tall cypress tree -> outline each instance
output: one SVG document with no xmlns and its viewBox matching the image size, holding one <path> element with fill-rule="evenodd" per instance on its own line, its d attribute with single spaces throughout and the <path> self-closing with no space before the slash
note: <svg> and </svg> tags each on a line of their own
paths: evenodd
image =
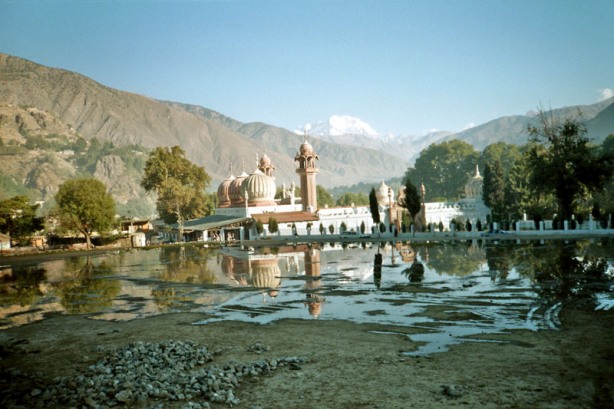
<svg viewBox="0 0 614 409">
<path fill-rule="evenodd" d="M 369 201 L 370 209 L 372 216 L 374 224 L 376 225 L 380 223 L 380 219 L 379 206 L 377 199 L 375 188 L 372 188 L 371 192 L 369 194 Z"/>
<path fill-rule="evenodd" d="M 501 221 L 505 207 L 505 181 L 503 169 L 499 160 L 494 160 L 490 163 L 485 164 L 483 184 L 483 202 L 493 211 L 493 218 L 497 221 Z"/>
</svg>

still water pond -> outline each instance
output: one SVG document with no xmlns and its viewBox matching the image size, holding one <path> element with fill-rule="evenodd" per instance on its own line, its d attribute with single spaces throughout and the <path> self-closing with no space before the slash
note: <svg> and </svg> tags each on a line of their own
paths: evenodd
<svg viewBox="0 0 614 409">
<path fill-rule="evenodd" d="M 44 319 L 51 313 L 80 314 L 99 320 L 132 320 L 165 313 L 184 312 L 202 313 L 200 324 L 222 320 L 239 320 L 266 324 L 284 318 L 311 319 L 342 319 L 362 323 L 393 324 L 412 328 L 411 339 L 422 343 L 417 355 L 446 350 L 449 345 L 466 341 L 479 342 L 472 335 L 480 334 L 483 343 L 488 335 L 516 329 L 557 329 L 559 310 L 570 303 L 583 308 L 614 310 L 614 239 L 592 241 L 500 242 L 476 240 L 464 242 L 339 245 L 321 244 L 280 247 L 251 252 L 237 248 L 209 249 L 198 245 L 132 250 L 11 265 L 12 259 L 0 259 L 0 330 Z"/>
</svg>

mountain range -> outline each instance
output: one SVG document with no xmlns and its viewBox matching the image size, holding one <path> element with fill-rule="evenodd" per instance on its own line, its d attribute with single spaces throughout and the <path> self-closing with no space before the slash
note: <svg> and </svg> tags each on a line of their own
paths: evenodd
<svg viewBox="0 0 614 409">
<path fill-rule="evenodd" d="M 530 112 L 526 114 L 501 117 L 480 125 L 459 132 L 441 131 L 436 131 L 423 135 L 404 135 L 380 134 L 367 123 L 357 118 L 349 116 L 333 115 L 328 120 L 305 124 L 294 132 L 300 133 L 305 130 L 315 137 L 333 143 L 339 143 L 358 146 L 392 153 L 400 157 L 408 158 L 411 164 L 422 150 L 431 144 L 456 139 L 462 140 L 472 145 L 480 151 L 490 144 L 501 141 L 512 144 L 521 145 L 527 143 L 528 139 L 527 129 L 530 124 L 535 123 L 537 112 Z M 587 137 L 595 143 L 600 143 L 610 134 L 614 133 L 614 97 L 589 105 L 580 105 L 550 110 L 553 116 L 559 118 L 580 118 L 587 128 Z"/>
<path fill-rule="evenodd" d="M 410 135 L 381 135 L 361 119 L 337 115 L 324 122 L 312 125 L 305 135 L 261 122 L 243 123 L 208 108 L 179 102 L 164 101 L 107 87 L 81 74 L 45 66 L 10 55 L 0 53 L 0 145 L 18 147 L 3 150 L 0 182 L 23 186 L 39 192 L 43 200 L 51 197 L 63 180 L 87 171 L 104 180 L 121 203 L 140 199 L 144 194 L 140 187 L 138 169 L 131 169 L 131 157 L 108 153 L 83 168 L 77 166 L 77 160 L 67 151 L 50 152 L 28 147 L 26 135 L 75 142 L 80 138 L 90 141 L 110 142 L 117 146 L 141 146 L 145 148 L 179 145 L 185 150 L 190 160 L 204 167 L 212 178 L 211 191 L 232 173 L 251 172 L 255 169 L 257 158 L 266 153 L 276 165 L 276 184 L 296 182 L 294 156 L 306 136 L 319 156 L 317 182 L 327 188 L 356 184 L 362 182 L 371 183 L 401 177 L 421 151 L 431 144 L 455 138 L 464 140 L 481 150 L 490 143 L 501 141 L 519 144 L 526 143 L 526 129 L 532 118 L 531 114 L 500 118 L 458 133 L 441 131 L 420 136 Z M 558 115 L 572 115 L 580 111 L 586 121 L 590 136 L 598 142 L 614 131 L 614 97 L 596 104 L 553 110 Z M 137 148 L 133 156 L 144 155 Z"/>
</svg>

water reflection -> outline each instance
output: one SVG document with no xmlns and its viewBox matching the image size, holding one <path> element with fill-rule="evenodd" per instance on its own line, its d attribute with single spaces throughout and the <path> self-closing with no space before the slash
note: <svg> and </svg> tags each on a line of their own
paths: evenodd
<svg viewBox="0 0 614 409">
<path fill-rule="evenodd" d="M 536 260 L 532 269 L 535 273 L 535 278 L 539 285 L 539 294 L 542 301 L 545 305 L 553 305 L 560 304 L 577 308 L 595 309 L 597 305 L 597 294 L 610 292 L 611 278 L 608 272 L 608 263 L 606 258 L 588 255 L 584 257 L 578 256 L 578 249 L 573 246 L 556 246 L 555 251 L 546 254 L 543 258 Z"/>
<path fill-rule="evenodd" d="M 121 286 L 118 280 L 112 277 L 114 274 L 114 269 L 110 260 L 104 260 L 97 265 L 94 264 L 90 255 L 82 258 L 71 258 L 66 261 L 66 272 L 63 279 L 57 286 L 57 293 L 60 299 L 60 303 L 68 313 L 88 313 L 100 311 L 106 307 L 110 307 L 120 291 Z"/>
<path fill-rule="evenodd" d="M 160 277 L 165 284 L 156 288 L 152 289 L 152 296 L 160 311 L 164 311 L 175 306 L 179 306 L 183 303 L 192 302 L 194 299 L 194 291 L 190 286 L 174 285 L 172 284 L 212 284 L 216 282 L 216 277 L 208 267 L 207 263 L 212 254 L 211 250 L 207 248 L 191 246 L 179 246 L 177 247 L 164 247 L 160 249 L 159 256 L 160 263 L 164 268 Z"/>
<path fill-rule="evenodd" d="M 306 293 L 305 306 L 306 304 L 309 314 L 316 319 L 321 314 L 323 305 L 325 301 L 325 297 L 318 293 L 322 284 L 321 275 L 321 260 L 319 248 L 310 248 L 304 251 L 305 282 L 304 289 Z"/>
<path fill-rule="evenodd" d="M 88 257 L 74 257 L 22 266 L 9 266 L 2 270 L 0 293 L 0 325 L 5 328 L 44 318 L 46 312 L 85 314 L 95 319 L 116 320 L 136 319 L 158 314 L 185 311 L 203 313 L 202 324 L 223 320 L 241 320 L 264 323 L 286 318 L 312 319 L 341 319 L 413 327 L 421 332 L 410 337 L 423 344 L 414 354 L 425 354 L 447 349 L 449 345 L 513 329 L 539 330 L 558 327 L 558 313 L 568 306 L 614 310 L 612 275 L 613 240 L 573 242 L 500 242 L 473 240 L 468 242 L 412 243 L 298 245 L 252 251 L 236 247 L 214 250 L 197 246 L 182 246 L 114 252 Z"/>
<path fill-rule="evenodd" d="M 424 264 L 418 261 L 414 261 L 410 267 L 403 270 L 403 274 L 405 274 L 411 283 L 419 283 L 423 281 L 424 277 L 424 270 L 425 272 Z"/>
</svg>

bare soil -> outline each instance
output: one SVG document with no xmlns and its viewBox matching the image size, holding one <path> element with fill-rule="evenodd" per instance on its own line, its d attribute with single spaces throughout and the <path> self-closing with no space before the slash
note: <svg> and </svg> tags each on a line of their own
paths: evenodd
<svg viewBox="0 0 614 409">
<path fill-rule="evenodd" d="M 359 324 L 341 321 L 288 320 L 266 325 L 232 322 L 192 325 L 204 317 L 198 314 L 171 314 L 126 322 L 97 321 L 80 316 L 55 315 L 39 322 L 0 332 L 0 407 L 22 407 L 19 396 L 26 394 L 34 387 L 30 378 L 13 376 L 15 368 L 26 374 L 37 374 L 39 388 L 57 376 L 75 375 L 103 357 L 107 351 L 126 346 L 133 341 L 158 342 L 172 339 L 198 342 L 223 351 L 216 361 L 252 362 L 267 357 L 303 356 L 311 359 L 298 370 L 282 368 L 267 375 L 245 379 L 235 393 L 241 400 L 238 408 L 603 408 L 614 408 L 614 311 L 562 310 L 561 329 L 554 331 L 518 331 L 497 336 L 501 342 L 469 342 L 455 346 L 449 351 L 426 357 L 412 357 L 405 354 L 418 346 L 405 335 L 416 331 L 412 328 Z M 258 341 L 270 349 L 257 355 L 251 347 Z M 176 402 L 163 407 L 181 408 L 187 402 Z M 229 405 L 212 403 L 211 408 L 221 408 Z M 157 406 L 160 402 L 150 401 L 146 406 Z"/>
</svg>

